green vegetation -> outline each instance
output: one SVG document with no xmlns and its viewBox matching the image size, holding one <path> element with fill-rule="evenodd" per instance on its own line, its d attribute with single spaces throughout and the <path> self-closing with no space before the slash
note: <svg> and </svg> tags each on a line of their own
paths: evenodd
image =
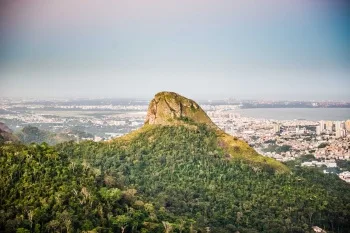
<svg viewBox="0 0 350 233">
<path fill-rule="evenodd" d="M 324 142 L 326 143 L 322 143 L 317 147 L 320 148 L 324 148 L 330 145 L 329 144 L 329 143 Z"/>
<path fill-rule="evenodd" d="M 145 126 L 135 132 L 131 133 L 131 135 L 136 135 L 148 130 L 150 126 L 179 126 L 194 130 L 197 130 L 202 127 L 205 127 L 214 134 L 216 139 L 215 144 L 224 150 L 225 155 L 227 159 L 232 159 L 246 162 L 253 166 L 265 167 L 267 169 L 272 169 L 281 173 L 290 172 L 287 167 L 273 159 L 261 156 L 245 142 L 229 135 L 217 127 L 200 107 L 199 105 L 192 100 L 186 98 L 173 92 L 161 92 L 156 94 L 149 106 Z M 130 138 L 129 134 L 126 138 Z"/>
<path fill-rule="evenodd" d="M 129 231 L 136 228 L 140 225 L 139 230 L 144 222 L 152 222 L 152 212 L 146 209 L 153 204 L 140 202 L 135 189 L 120 189 L 115 187 L 115 177 L 102 172 L 98 169 L 91 166 L 85 161 L 76 162 L 63 153 L 58 153 L 54 148 L 44 144 L 39 145 L 33 144 L 28 146 L 8 144 L 0 147 L 1 176 L 0 183 L 1 187 L 0 196 L 0 231 L 11 232 L 72 232 L 94 230 L 98 232 L 117 232 L 123 227 L 119 224 L 121 216 L 126 215 L 130 220 L 128 224 Z"/>
<path fill-rule="evenodd" d="M 75 129 L 69 131 L 68 134 L 62 133 L 54 133 L 43 130 L 41 130 L 37 127 L 32 126 L 28 125 L 16 133 L 16 135 L 21 142 L 25 144 L 36 143 L 40 144 L 44 142 L 50 144 L 48 145 L 53 145 L 64 142 L 69 141 L 75 141 L 78 139 L 89 138 L 93 138 L 94 136 L 92 134 L 88 133 Z"/>
<path fill-rule="evenodd" d="M 89 133 L 75 129 L 72 130 L 71 129 L 69 133 L 75 135 L 79 138 L 81 139 L 84 138 L 94 138 L 94 135 L 90 134 L 92 133 Z"/>
<path fill-rule="evenodd" d="M 341 170 L 350 171 L 350 161 L 346 160 L 337 160 L 336 162 L 338 166 Z"/>
<path fill-rule="evenodd" d="M 350 232 L 350 186 L 334 175 L 325 175 L 314 169 L 288 167 L 276 160 L 259 155 L 245 142 L 225 133 L 216 126 L 199 106 L 191 100 L 171 92 L 163 92 L 156 95 L 149 108 L 145 125 L 140 129 L 108 143 L 98 143 L 87 140 L 81 143 L 67 142 L 52 147 L 45 143 L 25 145 L 8 143 L 0 145 L 0 232 L 115 232 L 119 233 L 204 232 L 227 233 L 239 231 L 243 233 L 268 232 L 310 232 L 312 226 L 317 225 L 331 232 Z M 23 130 L 20 136 L 27 144 L 33 142 L 39 143 L 50 138 L 37 129 L 30 127 Z M 288 151 L 288 146 L 275 146 L 273 150 Z"/>
<path fill-rule="evenodd" d="M 44 142 L 49 144 L 52 145 L 66 141 L 74 140 L 74 137 L 69 137 L 68 135 L 64 134 L 56 134 L 51 132 L 45 131 L 33 126 L 27 125 L 29 126 L 26 126 L 18 132 L 17 131 L 16 135 L 22 143 L 26 144 L 35 143 L 42 143 Z"/>
<path fill-rule="evenodd" d="M 298 168 L 289 173 L 279 173 L 268 167 L 254 165 L 242 160 L 230 159 L 224 147 L 219 145 L 217 133 L 200 124 L 196 130 L 183 126 L 148 126 L 137 132 L 109 143 L 97 143 L 89 141 L 81 143 L 68 142 L 52 147 L 45 144 L 33 144 L 28 146 L 7 144 L 0 147 L 1 182 L 0 205 L 0 231 L 13 232 L 80 232 L 85 231 L 104 232 L 207 232 L 208 228 L 212 232 L 299 232 L 306 232 L 314 225 L 324 228 L 329 232 L 350 232 L 350 186 L 333 175 L 325 175 L 311 169 Z"/>
<path fill-rule="evenodd" d="M 267 152 L 273 152 L 280 153 L 290 151 L 291 146 L 287 145 L 277 146 L 279 145 L 274 144 L 270 144 L 270 145 L 262 151 Z"/>
<path fill-rule="evenodd" d="M 51 141 L 50 138 L 50 133 L 45 131 L 39 130 L 39 128 L 32 126 L 29 125 L 29 126 L 24 127 L 21 131 L 17 133 L 17 135 L 21 141 L 22 142 L 26 144 L 35 143 L 39 143 Z"/>
<path fill-rule="evenodd" d="M 5 137 L 5 135 L 0 134 L 0 144 L 2 144 L 6 142 L 7 141 L 9 140 Z"/>
</svg>

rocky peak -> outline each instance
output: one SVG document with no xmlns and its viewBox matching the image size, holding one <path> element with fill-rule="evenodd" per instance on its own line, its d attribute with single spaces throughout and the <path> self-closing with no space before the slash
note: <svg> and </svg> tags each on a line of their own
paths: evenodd
<svg viewBox="0 0 350 233">
<path fill-rule="evenodd" d="M 156 94 L 152 101 L 150 102 L 145 123 L 146 124 L 153 124 L 168 125 L 192 121 L 196 123 L 202 123 L 207 124 L 213 127 L 216 127 L 214 123 L 210 119 L 207 115 L 196 102 L 190 99 L 184 97 L 176 93 L 172 92 L 161 92 Z"/>
</svg>

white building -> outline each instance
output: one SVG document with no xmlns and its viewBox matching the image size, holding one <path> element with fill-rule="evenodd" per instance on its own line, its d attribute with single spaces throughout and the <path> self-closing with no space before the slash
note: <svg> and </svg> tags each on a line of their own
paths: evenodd
<svg viewBox="0 0 350 233">
<path fill-rule="evenodd" d="M 321 133 L 326 129 L 326 125 L 325 121 L 322 120 L 319 122 L 320 126 Z"/>
<path fill-rule="evenodd" d="M 333 122 L 331 121 L 327 121 L 325 122 L 326 126 L 326 130 L 329 132 L 333 132 Z"/>
<path fill-rule="evenodd" d="M 341 179 L 349 183 L 350 183 L 350 172 L 348 171 L 344 171 L 346 172 L 343 172 L 338 175 L 340 179 Z"/>
<path fill-rule="evenodd" d="M 274 124 L 273 128 L 273 132 L 276 133 L 280 133 L 281 128 L 280 130 L 280 124 Z"/>
<path fill-rule="evenodd" d="M 346 135 L 346 129 L 345 131 L 343 122 L 340 121 L 336 121 L 335 123 L 335 127 L 336 137 L 338 138 L 345 137 Z"/>
<path fill-rule="evenodd" d="M 322 131 L 323 131 L 320 125 L 318 126 L 316 126 L 316 133 L 317 135 L 321 135 Z"/>
</svg>

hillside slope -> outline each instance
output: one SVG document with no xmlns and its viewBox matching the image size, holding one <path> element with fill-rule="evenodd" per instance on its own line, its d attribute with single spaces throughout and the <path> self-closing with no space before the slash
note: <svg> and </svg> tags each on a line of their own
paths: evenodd
<svg viewBox="0 0 350 233">
<path fill-rule="evenodd" d="M 58 149 L 60 154 L 65 154 L 73 157 L 76 163 L 84 162 L 115 178 L 115 186 L 121 189 L 135 188 L 144 202 L 152 203 L 154 207 L 157 221 L 166 221 L 172 224 L 174 232 L 180 232 L 179 223 L 184 222 L 188 233 L 192 222 L 195 230 L 199 232 L 206 232 L 206 227 L 210 228 L 211 232 L 226 233 L 238 231 L 243 232 L 307 232 L 315 225 L 320 226 L 330 232 L 348 232 L 350 224 L 350 186 L 334 175 L 323 174 L 309 169 L 291 168 L 291 172 L 285 173 L 276 173 L 275 169 L 270 169 L 260 166 L 253 166 L 243 160 L 231 159 L 226 156 L 225 149 L 217 146 L 217 136 L 215 132 L 202 125 L 195 130 L 183 125 L 176 126 L 168 125 L 149 125 L 136 133 L 109 143 L 102 143 L 86 142 L 78 144 L 62 144 Z"/>
<path fill-rule="evenodd" d="M 155 95 L 154 99 L 150 102 L 144 126 L 138 130 L 113 141 L 121 141 L 130 140 L 139 134 L 145 133 L 149 130 L 155 127 L 166 126 L 184 126 L 192 130 L 196 130 L 200 127 L 205 127 L 210 131 L 214 132 L 216 136 L 215 143 L 218 147 L 222 148 L 225 152 L 226 159 L 231 159 L 243 161 L 253 166 L 261 167 L 269 169 L 273 169 L 277 172 L 289 172 L 289 169 L 281 163 L 273 159 L 259 155 L 258 153 L 245 142 L 226 133 L 214 124 L 208 116 L 196 102 L 173 92 L 161 92 Z"/>
<path fill-rule="evenodd" d="M 350 186 L 334 175 L 321 173 L 315 170 L 296 167 L 288 168 L 283 164 L 259 155 L 244 142 L 226 134 L 215 126 L 200 107 L 192 101 L 173 93 L 158 93 L 155 101 L 151 102 L 145 125 L 138 130 L 109 142 L 84 141 L 80 143 L 66 142 L 52 147 L 45 143 L 25 145 L 17 144 L 0 144 L 0 232 L 102 232 L 135 233 L 205 232 L 226 233 L 237 232 L 246 233 L 269 232 L 312 232 L 312 227 L 316 225 L 330 232 L 350 232 Z"/>
</svg>

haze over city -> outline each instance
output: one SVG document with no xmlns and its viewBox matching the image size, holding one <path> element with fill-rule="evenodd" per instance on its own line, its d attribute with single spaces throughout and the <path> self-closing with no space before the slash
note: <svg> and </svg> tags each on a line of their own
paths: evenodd
<svg viewBox="0 0 350 233">
<path fill-rule="evenodd" d="M 195 1 L 107 1 L 101 2 L 80 0 L 72 2 L 67 0 L 51 2 L 39 0 L 31 1 L 1 1 L 0 9 L 0 97 L 31 97 L 38 98 L 59 97 L 150 98 L 157 92 L 163 90 L 175 91 L 195 99 L 226 98 L 289 100 L 350 100 L 349 81 L 350 57 L 349 4 L 345 1 L 288 0 L 250 1 Z"/>
</svg>

